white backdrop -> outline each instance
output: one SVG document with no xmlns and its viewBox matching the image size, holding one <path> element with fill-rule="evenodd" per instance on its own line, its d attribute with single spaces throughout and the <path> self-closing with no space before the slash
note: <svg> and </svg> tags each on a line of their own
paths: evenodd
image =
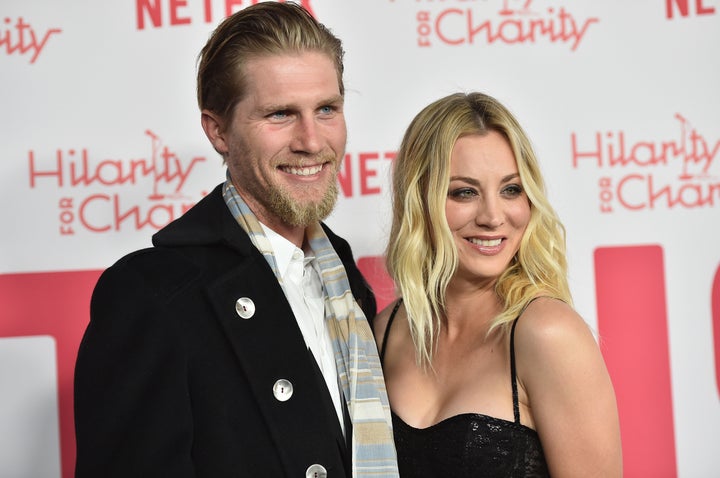
<svg viewBox="0 0 720 478">
<path fill-rule="evenodd" d="M 518 116 L 536 146 L 552 199 L 567 227 L 571 282 L 577 309 L 599 333 L 620 405 L 626 477 L 719 477 L 720 408 L 717 370 L 720 363 L 720 60 L 720 0 L 307 0 L 303 4 L 343 39 L 346 51 L 346 109 L 349 137 L 339 205 L 327 222 L 349 241 L 384 303 L 390 296 L 375 265 L 382 254 L 389 229 L 388 168 L 409 120 L 427 103 L 451 92 L 477 90 L 496 96 Z M 74 460 L 71 381 L 77 344 L 88 319 L 88 297 L 99 272 L 126 252 L 149 245 L 152 233 L 193 204 L 225 177 L 221 162 L 202 134 L 195 97 L 195 61 L 209 33 L 226 14 L 256 2 L 245 0 L 135 0 L 120 2 L 81 0 L 4 0 L 0 12 L 0 102 L 2 127 L 0 191 L 0 478 L 70 478 Z"/>
</svg>

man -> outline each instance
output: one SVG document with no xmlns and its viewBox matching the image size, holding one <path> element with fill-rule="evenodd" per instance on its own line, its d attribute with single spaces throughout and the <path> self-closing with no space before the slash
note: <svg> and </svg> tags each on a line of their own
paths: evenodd
<svg viewBox="0 0 720 478">
<path fill-rule="evenodd" d="M 75 382 L 77 450 L 77 477 L 298 477 L 397 476 L 389 409 L 377 353 L 365 316 L 375 312 L 375 299 L 355 265 L 348 244 L 319 222 L 331 212 L 337 196 L 337 171 L 344 154 L 346 131 L 343 109 L 342 43 L 300 7 L 289 3 L 262 2 L 247 8 L 223 21 L 201 52 L 198 73 L 198 95 L 203 129 L 216 151 L 225 158 L 229 178 L 196 206 L 152 237 L 155 247 L 130 254 L 105 271 L 93 294 L 90 323 L 79 350 Z"/>
</svg>

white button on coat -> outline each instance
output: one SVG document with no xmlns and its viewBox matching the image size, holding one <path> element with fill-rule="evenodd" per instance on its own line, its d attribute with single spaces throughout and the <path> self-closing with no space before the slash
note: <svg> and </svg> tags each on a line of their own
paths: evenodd
<svg viewBox="0 0 720 478">
<path fill-rule="evenodd" d="M 313 464 L 307 469 L 306 474 L 306 478 L 327 478 L 327 472 L 325 468 L 321 465 L 317 464 Z"/>
<path fill-rule="evenodd" d="M 290 399 L 293 393 L 293 386 L 291 382 L 285 379 L 280 379 L 275 382 L 273 389 L 273 394 L 275 398 L 279 401 L 284 402 Z"/>
<path fill-rule="evenodd" d="M 250 299 L 246 297 L 241 298 L 237 299 L 235 307 L 237 313 L 241 318 L 245 319 L 249 319 L 254 315 L 255 311 L 255 306 L 254 302 Z"/>
</svg>

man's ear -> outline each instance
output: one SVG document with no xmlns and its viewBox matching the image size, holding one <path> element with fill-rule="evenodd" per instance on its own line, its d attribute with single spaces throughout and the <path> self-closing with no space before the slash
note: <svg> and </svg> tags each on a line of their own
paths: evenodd
<svg viewBox="0 0 720 478">
<path fill-rule="evenodd" d="M 201 123 L 204 131 L 214 148 L 220 155 L 225 156 L 228 152 L 228 146 L 225 140 L 225 128 L 222 119 L 214 113 L 208 110 L 202 110 L 201 117 Z"/>
</svg>

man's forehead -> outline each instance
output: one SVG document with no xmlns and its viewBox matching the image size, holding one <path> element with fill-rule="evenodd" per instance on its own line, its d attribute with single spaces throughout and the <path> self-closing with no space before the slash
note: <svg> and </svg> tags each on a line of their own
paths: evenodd
<svg viewBox="0 0 720 478">
<path fill-rule="evenodd" d="M 322 103 L 343 101 L 338 77 L 332 65 L 315 62 L 283 62 L 281 58 L 276 58 L 271 62 L 266 62 L 248 66 L 244 79 L 246 97 L 254 102 L 263 104 L 288 105 L 310 102 Z"/>
</svg>

